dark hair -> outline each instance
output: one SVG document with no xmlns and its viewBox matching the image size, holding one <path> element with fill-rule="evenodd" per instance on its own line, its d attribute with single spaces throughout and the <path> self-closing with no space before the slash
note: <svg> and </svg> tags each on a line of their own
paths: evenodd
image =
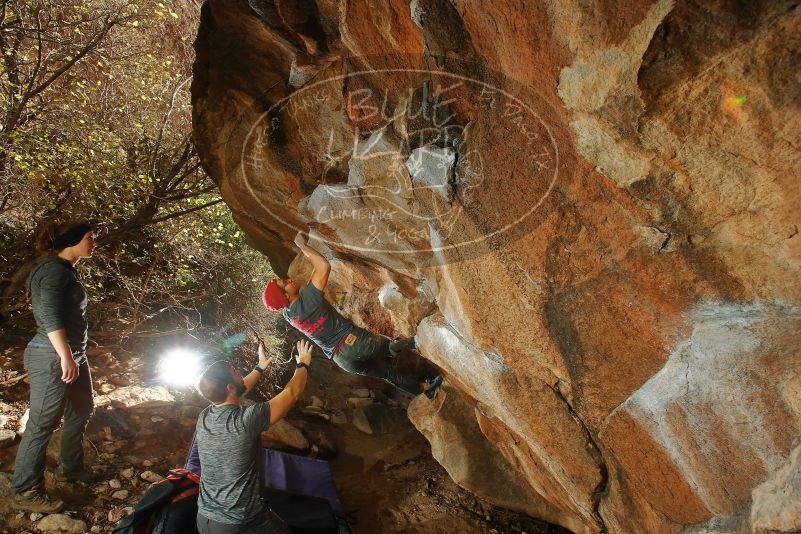
<svg viewBox="0 0 801 534">
<path fill-rule="evenodd" d="M 203 397 L 215 404 L 225 401 L 228 395 L 227 386 L 235 383 L 231 371 L 231 366 L 229 362 L 222 360 L 218 360 L 210 365 L 202 374 L 198 381 L 197 388 Z"/>
<path fill-rule="evenodd" d="M 80 226 L 88 226 L 91 231 L 92 224 L 86 220 L 74 220 L 62 223 L 54 220 L 50 220 L 42 224 L 36 235 L 35 242 L 35 247 L 38 252 L 45 253 L 57 253 L 64 248 L 53 248 L 57 238 L 72 228 Z"/>
</svg>

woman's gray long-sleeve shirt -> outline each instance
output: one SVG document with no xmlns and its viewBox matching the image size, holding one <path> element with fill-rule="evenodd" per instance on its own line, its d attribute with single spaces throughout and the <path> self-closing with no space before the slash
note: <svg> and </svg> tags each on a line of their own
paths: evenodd
<svg viewBox="0 0 801 534">
<path fill-rule="evenodd" d="M 26 284 L 30 292 L 37 331 L 29 346 L 33 348 L 49 348 L 54 350 L 47 334 L 64 328 L 74 359 L 80 364 L 84 360 L 88 340 L 86 315 L 87 294 L 74 267 L 67 261 L 57 257 L 50 257 L 35 266 L 29 275 Z"/>
</svg>

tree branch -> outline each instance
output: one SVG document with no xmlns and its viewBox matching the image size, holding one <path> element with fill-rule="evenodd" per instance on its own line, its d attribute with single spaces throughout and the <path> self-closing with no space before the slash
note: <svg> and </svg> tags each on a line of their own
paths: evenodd
<svg viewBox="0 0 801 534">
<path fill-rule="evenodd" d="M 7 7 L 8 0 L 2 0 L 1 5 L 3 6 L 0 10 L 0 27 L 2 27 L 5 22 Z"/>
<path fill-rule="evenodd" d="M 63 65 L 51 73 L 45 80 L 35 87 L 24 93 L 18 103 L 14 106 L 4 127 L 5 134 L 15 129 L 29 100 L 42 92 L 97 46 L 105 37 L 113 26 L 117 25 L 117 19 L 110 19 L 106 18 L 103 26 L 95 36 L 91 39 L 75 54 Z M 31 84 L 36 81 L 32 79 Z"/>
<path fill-rule="evenodd" d="M 142 226 L 148 225 L 156 223 L 161 222 L 188 214 L 197 211 L 204 209 L 223 202 L 223 198 L 221 198 L 202 205 L 181 211 L 169 214 L 161 217 L 155 218 L 143 224 Z"/>
<path fill-rule="evenodd" d="M 171 167 L 166 176 L 164 182 L 164 186 L 161 190 L 162 194 L 169 192 L 179 186 L 183 180 L 184 175 L 179 175 L 180 171 L 184 166 L 188 160 L 192 149 L 191 134 L 187 134 L 187 135 L 182 142 L 176 149 L 173 156 L 175 162 Z M 184 146 L 179 157 L 175 158 L 175 155 L 181 146 Z"/>
<path fill-rule="evenodd" d="M 107 21 L 96 36 L 92 39 L 66 63 L 56 70 L 44 81 L 31 91 L 28 97 L 32 97 L 44 90 L 99 44 L 117 22 L 115 19 Z"/>
<path fill-rule="evenodd" d="M 37 26 L 37 44 L 38 44 L 36 64 L 30 77 L 26 93 L 30 93 L 32 87 L 39 74 L 42 64 L 42 52 L 43 46 L 40 16 L 41 12 L 37 11 L 34 16 Z"/>
<path fill-rule="evenodd" d="M 168 214 L 157 218 L 143 219 L 135 216 L 128 222 L 124 224 L 117 229 L 98 239 L 98 244 L 105 245 L 111 244 L 116 242 L 132 231 L 138 229 L 160 222 L 183 216 L 212 206 L 223 202 L 222 198 L 210 202 L 184 210 Z"/>
<path fill-rule="evenodd" d="M 165 128 L 173 109 L 177 95 L 180 90 L 187 82 L 191 80 L 191 76 L 189 76 L 178 84 L 177 84 L 172 93 L 170 101 L 162 119 L 153 152 L 153 156 L 151 160 L 151 166 L 154 171 L 155 169 L 155 164 L 156 156 L 159 152 Z"/>
</svg>

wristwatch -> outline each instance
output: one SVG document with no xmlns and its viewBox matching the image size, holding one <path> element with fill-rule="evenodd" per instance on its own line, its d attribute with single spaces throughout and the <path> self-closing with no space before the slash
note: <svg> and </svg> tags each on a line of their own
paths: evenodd
<svg viewBox="0 0 801 534">
<path fill-rule="evenodd" d="M 261 368 L 258 363 L 254 366 L 253 370 L 259 372 L 261 376 L 264 372 L 264 369 Z"/>
<path fill-rule="evenodd" d="M 310 372 L 310 366 L 307 364 L 303 362 L 299 362 L 296 364 L 296 368 L 298 369 L 304 367 L 306 368 L 307 372 Z"/>
</svg>

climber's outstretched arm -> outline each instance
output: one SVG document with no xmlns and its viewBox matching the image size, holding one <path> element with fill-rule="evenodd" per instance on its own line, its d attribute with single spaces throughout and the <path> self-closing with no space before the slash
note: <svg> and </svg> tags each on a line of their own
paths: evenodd
<svg viewBox="0 0 801 534">
<path fill-rule="evenodd" d="M 316 250 L 310 247 L 307 243 L 302 233 L 298 233 L 295 239 L 295 243 L 312 264 L 313 270 L 310 281 L 318 290 L 323 291 L 327 284 L 331 268 L 330 264 L 326 258 Z"/>
</svg>

